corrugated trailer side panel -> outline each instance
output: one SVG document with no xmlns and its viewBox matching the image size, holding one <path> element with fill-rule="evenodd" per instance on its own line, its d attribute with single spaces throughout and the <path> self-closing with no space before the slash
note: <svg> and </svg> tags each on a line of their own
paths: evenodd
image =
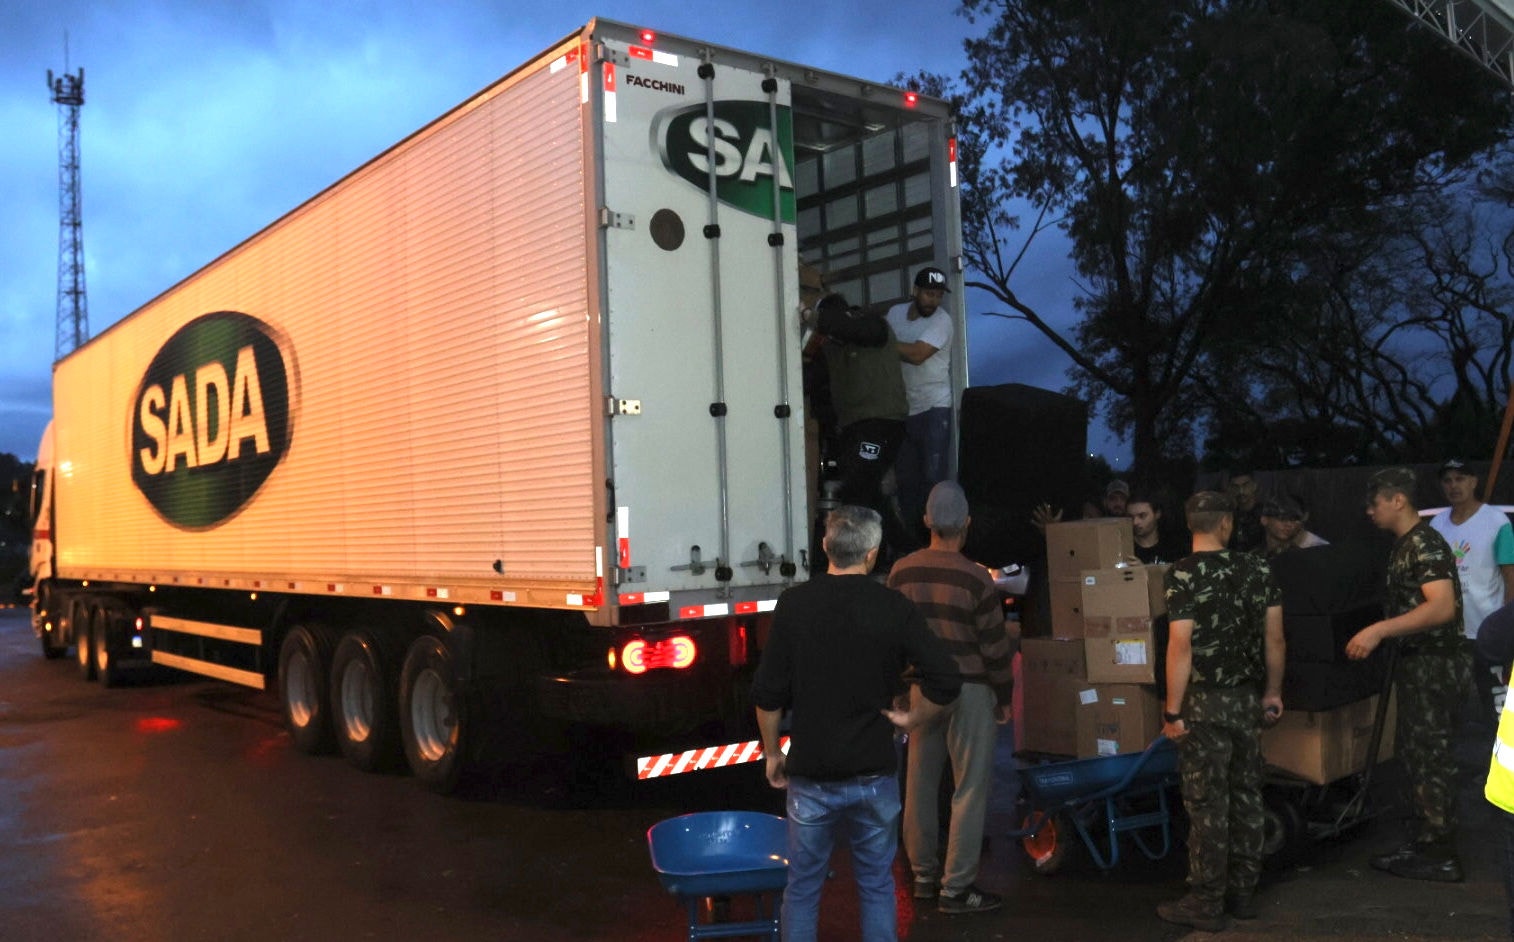
<svg viewBox="0 0 1514 942">
<path fill-rule="evenodd" d="M 60 569 L 64 577 L 132 573 L 162 579 L 176 573 L 479 586 L 557 592 L 592 591 L 596 578 L 595 437 L 601 428 L 591 346 L 599 340 L 587 300 L 591 271 L 579 68 L 561 58 L 577 41 L 526 66 L 356 172 L 140 310 L 56 366 L 55 391 L 59 460 Z M 253 498 L 230 519 L 209 528 L 185 529 L 155 509 L 132 482 L 133 429 L 144 372 L 169 338 L 195 318 L 217 311 L 240 311 L 267 325 L 279 341 L 290 377 L 291 421 L 287 453 Z M 194 389 L 194 363 L 180 369 Z"/>
</svg>

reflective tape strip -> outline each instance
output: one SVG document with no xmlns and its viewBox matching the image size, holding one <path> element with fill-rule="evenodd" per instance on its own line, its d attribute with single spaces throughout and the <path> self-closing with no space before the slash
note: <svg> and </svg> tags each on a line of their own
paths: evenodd
<svg viewBox="0 0 1514 942">
<path fill-rule="evenodd" d="M 616 86 L 615 67 L 613 63 L 608 62 L 604 64 L 604 122 L 613 123 L 617 122 L 616 99 Z"/>
<path fill-rule="evenodd" d="M 949 187 L 954 188 L 958 187 L 958 167 L 957 140 L 954 138 L 949 138 L 948 146 Z"/>
<path fill-rule="evenodd" d="M 650 604 L 670 601 L 670 591 L 658 591 L 620 594 L 618 598 L 619 603 L 624 606 Z"/>
<path fill-rule="evenodd" d="M 630 57 L 665 65 L 677 67 L 679 60 L 675 54 L 659 51 L 646 47 L 632 45 L 628 50 Z"/>
<path fill-rule="evenodd" d="M 659 755 L 637 758 L 637 779 L 648 779 L 755 762 L 764 758 L 761 741 L 753 740 Z M 787 755 L 790 739 L 785 736 L 780 741 L 780 750 Z"/>
<path fill-rule="evenodd" d="M 1496 739 L 1494 747 L 1493 756 L 1495 760 L 1501 767 L 1514 774 L 1514 748 Z"/>
<path fill-rule="evenodd" d="M 618 567 L 628 569 L 631 565 L 631 553 L 629 531 L 629 508 L 625 506 L 616 507 L 616 530 L 618 553 Z"/>
<path fill-rule="evenodd" d="M 372 587 L 372 594 L 379 596 L 391 596 L 393 593 L 392 587 L 387 585 L 376 585 Z"/>
<path fill-rule="evenodd" d="M 450 589 L 439 587 L 427 587 L 425 593 L 428 598 L 446 599 L 450 598 Z"/>
</svg>

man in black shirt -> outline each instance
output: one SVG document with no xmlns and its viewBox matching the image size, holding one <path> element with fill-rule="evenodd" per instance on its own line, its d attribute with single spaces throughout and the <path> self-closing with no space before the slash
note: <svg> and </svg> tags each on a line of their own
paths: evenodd
<svg viewBox="0 0 1514 942">
<path fill-rule="evenodd" d="M 1152 497 L 1137 494 L 1126 503 L 1126 514 L 1131 518 L 1135 556 L 1143 563 L 1149 565 L 1173 563 L 1189 555 L 1191 551 L 1188 541 L 1178 538 L 1165 526 L 1161 504 Z"/>
<path fill-rule="evenodd" d="M 900 801 L 893 729 L 916 727 L 956 699 L 962 682 L 954 660 L 912 602 L 869 577 L 883 532 L 877 512 L 846 504 L 829 514 L 824 542 L 829 571 L 781 594 L 751 691 L 766 755 L 766 775 L 771 786 L 787 789 L 789 876 L 781 909 L 786 941 L 816 939 L 821 891 L 836 836 L 845 833 L 850 841 L 864 942 L 893 942 L 897 937 L 892 864 L 897 852 Z M 908 710 L 893 707 L 906 667 L 915 667 L 921 682 L 910 690 Z M 791 711 L 789 756 L 778 750 L 783 710 Z"/>
</svg>

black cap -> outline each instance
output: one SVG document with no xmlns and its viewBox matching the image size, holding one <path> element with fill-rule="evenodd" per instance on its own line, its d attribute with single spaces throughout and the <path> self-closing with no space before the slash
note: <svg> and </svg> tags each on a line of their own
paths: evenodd
<svg viewBox="0 0 1514 942">
<path fill-rule="evenodd" d="M 936 289 L 950 293 L 946 274 L 939 268 L 927 267 L 920 270 L 914 278 L 914 287 L 924 289 Z"/>
<path fill-rule="evenodd" d="M 1304 514 L 1303 509 L 1296 499 L 1286 494 L 1277 494 L 1268 496 L 1262 504 L 1260 510 L 1260 515 L 1280 520 L 1304 520 Z"/>
<path fill-rule="evenodd" d="M 1471 473 L 1469 464 L 1464 459 L 1457 457 L 1452 457 L 1445 460 L 1441 465 L 1438 473 L 1442 476 L 1451 471 L 1458 471 L 1469 474 Z"/>
</svg>

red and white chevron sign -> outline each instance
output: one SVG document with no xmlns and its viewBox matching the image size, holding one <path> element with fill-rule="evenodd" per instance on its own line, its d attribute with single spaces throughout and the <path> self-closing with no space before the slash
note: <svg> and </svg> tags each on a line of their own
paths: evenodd
<svg viewBox="0 0 1514 942">
<path fill-rule="evenodd" d="M 637 758 L 637 778 L 641 780 L 754 762 L 764 758 L 761 741 L 753 740 L 654 756 Z M 780 741 L 780 750 L 787 754 L 790 739 L 785 736 Z"/>
</svg>

